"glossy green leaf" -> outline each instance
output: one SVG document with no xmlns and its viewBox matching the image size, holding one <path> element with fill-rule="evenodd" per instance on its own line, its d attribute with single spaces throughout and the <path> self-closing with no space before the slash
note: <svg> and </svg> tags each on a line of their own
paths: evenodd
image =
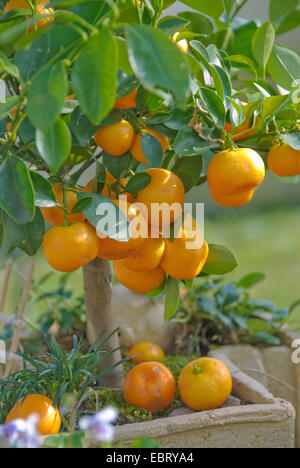
<svg viewBox="0 0 300 468">
<path fill-rule="evenodd" d="M 171 319 L 175 314 L 179 305 L 180 297 L 180 292 L 179 281 L 173 278 L 169 277 L 167 280 L 166 285 L 165 310 L 164 315 L 165 321 L 167 321 Z"/>
<path fill-rule="evenodd" d="M 215 124 L 218 129 L 223 129 L 225 124 L 226 112 L 225 106 L 223 102 L 219 96 L 213 91 L 211 89 L 202 87 L 199 92 L 202 101 L 204 105 Z"/>
<path fill-rule="evenodd" d="M 34 219 L 30 222 L 26 224 L 21 225 L 16 223 L 8 216 L 4 214 L 3 219 L 5 232 L 6 232 L 11 243 L 14 247 L 20 249 L 30 256 L 34 256 L 36 254 L 42 243 L 45 231 L 45 222 L 43 217 L 39 209 L 37 209 L 35 215 Z"/>
<path fill-rule="evenodd" d="M 158 25 L 158 28 L 162 30 L 167 36 L 170 36 L 184 28 L 189 24 L 189 21 L 179 17 L 173 16 L 169 16 L 162 18 Z"/>
<path fill-rule="evenodd" d="M 63 107 L 65 98 L 67 91 L 67 80 L 65 68 L 62 62 L 58 62 L 57 64 L 42 69 L 33 79 L 28 94 L 27 110 L 29 119 L 36 128 L 45 131 L 50 128 L 59 115 Z"/>
<path fill-rule="evenodd" d="M 203 159 L 201 154 L 197 156 L 193 156 L 183 157 L 178 160 L 172 170 L 182 181 L 185 189 L 185 194 L 189 191 L 197 184 L 200 179 L 202 171 L 203 163 Z"/>
<path fill-rule="evenodd" d="M 78 105 L 72 113 L 71 117 L 70 126 L 80 145 L 84 147 L 96 132 L 98 128 L 98 126 L 93 125 L 88 118 L 84 115 L 79 106 Z"/>
<path fill-rule="evenodd" d="M 52 173 L 56 173 L 65 162 L 70 154 L 71 148 L 71 135 L 67 124 L 60 118 L 58 118 L 50 129 L 45 132 L 37 129 L 36 138 L 36 142 L 38 150 L 42 158 L 49 168 Z"/>
<path fill-rule="evenodd" d="M 73 89 L 78 100 L 82 110 L 92 123 L 98 125 L 113 107 L 115 102 L 117 78 L 117 45 L 109 30 L 102 29 L 99 34 L 90 38 L 84 45 L 81 50 L 80 54 L 72 70 L 71 78 Z"/>
<path fill-rule="evenodd" d="M 202 273 L 208 274 L 219 275 L 223 275 L 232 272 L 236 268 L 238 264 L 235 257 L 231 251 L 225 247 L 215 244 L 209 244 L 209 253 L 208 258 L 204 267 Z"/>
<path fill-rule="evenodd" d="M 195 156 L 203 153 L 207 151 L 211 146 L 211 142 L 205 140 L 200 137 L 193 128 L 189 126 L 184 126 L 179 132 L 176 138 L 174 145 L 174 149 L 177 155 L 182 156 Z"/>
<path fill-rule="evenodd" d="M 19 96 L 15 96 L 7 98 L 5 103 L 0 103 L 0 120 L 6 117 L 7 117 L 8 113 L 16 107 L 18 106 L 21 100 Z"/>
<path fill-rule="evenodd" d="M 300 79 L 300 57 L 293 51 L 289 49 L 282 47 L 278 45 L 275 45 L 268 64 L 268 69 L 274 82 L 287 89 L 289 89 L 294 86 L 296 82 Z"/>
<path fill-rule="evenodd" d="M 0 51 L 0 68 L 1 68 L 9 74 L 15 78 L 19 79 L 19 71 L 16 65 L 14 65 L 11 61 L 4 53 Z"/>
<path fill-rule="evenodd" d="M 26 166 L 20 159 L 14 156 L 9 156 L 4 161 L 0 167 L 0 185 L 1 189 L 0 194 L 0 206 L 11 218 L 15 222 L 19 224 L 25 224 L 32 221 L 35 213 L 34 198 L 34 191 L 28 168 Z"/>
<path fill-rule="evenodd" d="M 264 73 L 272 51 L 274 45 L 275 39 L 275 31 L 273 26 L 271 22 L 267 22 L 260 27 L 254 34 L 252 44 L 252 48 L 253 54 L 257 61 L 262 67 Z"/>
<path fill-rule="evenodd" d="M 51 184 L 48 180 L 38 173 L 30 170 L 30 175 L 34 186 L 35 194 L 35 206 L 42 207 L 53 207 L 57 205 L 56 197 Z"/>
<path fill-rule="evenodd" d="M 249 57 L 241 55 L 231 55 L 226 57 L 223 59 L 231 62 L 234 64 L 243 64 L 249 66 L 249 67 L 257 77 L 257 72 L 255 63 Z"/>
<path fill-rule="evenodd" d="M 262 273 L 252 273 L 243 277 L 237 284 L 237 286 L 243 288 L 248 289 L 256 285 L 264 280 L 266 276 Z"/>
<path fill-rule="evenodd" d="M 298 133 L 292 133 L 288 134 L 283 134 L 281 135 L 281 139 L 286 143 L 293 148 L 297 150 L 300 150 L 300 134 Z"/>
<path fill-rule="evenodd" d="M 275 96 L 267 97 L 263 102 L 263 114 L 264 118 L 266 118 L 274 115 L 277 113 L 286 106 L 286 104 L 290 101 L 290 97 L 289 95 L 286 95 L 282 96 Z"/>
<path fill-rule="evenodd" d="M 140 173 L 135 175 L 130 179 L 129 180 L 126 186 L 126 192 L 132 193 L 133 194 L 138 192 L 142 190 L 147 187 L 150 183 L 151 181 L 151 177 L 149 174 L 145 173 Z"/>
<path fill-rule="evenodd" d="M 113 157 L 107 153 L 103 152 L 103 159 L 105 166 L 110 173 L 117 179 L 119 178 L 128 165 L 129 163 L 130 157 L 130 153 L 125 153 L 127 154 L 117 157 Z"/>
<path fill-rule="evenodd" d="M 14 61 L 15 65 L 19 68 L 21 77 L 25 83 L 46 63 L 48 55 L 50 48 L 50 34 L 44 34 L 33 41 L 28 50 L 20 50 L 16 51 L 14 57 Z"/>
<path fill-rule="evenodd" d="M 139 86 L 139 82 L 133 74 L 128 75 L 120 70 L 119 69 L 118 74 L 117 92 L 116 97 L 117 99 L 126 96 L 135 90 Z"/>
<path fill-rule="evenodd" d="M 116 37 L 116 42 L 118 50 L 118 56 L 119 62 L 118 60 L 118 65 L 121 70 L 128 75 L 134 74 L 133 73 L 133 71 L 129 61 L 127 46 L 127 42 L 124 38 L 120 37 Z"/>
<path fill-rule="evenodd" d="M 195 10 L 196 10 L 215 19 L 219 18 L 224 11 L 224 1 L 222 0 L 182 0 L 182 4 L 183 3 L 188 6 Z"/>
<path fill-rule="evenodd" d="M 147 134 L 141 136 L 141 145 L 142 151 L 146 159 L 150 164 L 151 167 L 157 167 L 157 168 L 161 167 L 163 152 L 161 145 L 157 139 L 153 136 L 152 135 L 147 133 Z"/>
<path fill-rule="evenodd" d="M 172 90 L 180 103 L 184 105 L 189 89 L 189 81 L 188 70 L 184 55 L 174 43 L 169 39 L 165 35 L 162 31 L 156 30 L 154 31 L 151 27 L 143 25 L 128 25 L 126 28 L 126 36 L 128 41 L 129 57 L 131 65 L 136 75 L 146 88 L 151 89 L 166 98 L 168 90 Z"/>
<path fill-rule="evenodd" d="M 184 12 L 179 12 L 178 16 L 184 19 L 190 23 L 186 26 L 186 29 L 195 33 L 199 33 L 200 32 L 203 34 L 207 35 L 211 35 L 213 32 L 214 28 L 213 21 L 209 18 L 208 17 L 196 12 L 192 11 L 182 11 Z"/>
</svg>

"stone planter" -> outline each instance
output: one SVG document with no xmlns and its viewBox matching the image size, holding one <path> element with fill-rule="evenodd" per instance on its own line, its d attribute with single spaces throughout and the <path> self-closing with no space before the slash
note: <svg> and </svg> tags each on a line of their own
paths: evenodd
<svg viewBox="0 0 300 468">
<path fill-rule="evenodd" d="M 117 427 L 115 441 L 120 442 L 127 446 L 136 438 L 144 436 L 154 438 L 162 448 L 294 448 L 295 418 L 295 412 L 292 404 L 284 400 L 275 398 L 263 385 L 243 372 L 222 354 L 222 359 L 228 366 L 233 377 L 233 395 L 248 404 L 239 406 L 225 407 L 216 410 L 197 413 L 192 412 L 186 408 L 184 410 L 187 414 L 172 416 L 149 422 L 129 424 Z M 99 442 L 89 439 L 87 446 L 91 448 L 99 447 Z M 0 445 L 3 448 L 7 446 L 6 441 L 2 439 Z"/>
<path fill-rule="evenodd" d="M 292 342 L 300 337 L 293 334 L 285 334 L 283 337 L 283 345 L 272 347 L 255 347 L 248 345 L 243 345 L 223 346 L 211 352 L 210 355 L 223 360 L 226 358 L 230 360 L 244 372 L 262 384 L 277 398 L 282 398 L 292 403 L 296 411 L 295 436 L 295 446 L 300 449 L 300 364 L 294 364 L 292 361 L 292 354 L 294 350 L 292 347 Z"/>
</svg>

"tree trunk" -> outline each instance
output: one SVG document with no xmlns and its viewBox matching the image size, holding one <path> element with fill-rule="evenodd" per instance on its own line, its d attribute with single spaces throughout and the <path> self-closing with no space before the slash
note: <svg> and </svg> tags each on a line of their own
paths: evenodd
<svg viewBox="0 0 300 468">
<path fill-rule="evenodd" d="M 94 261 L 84 267 L 85 302 L 86 306 L 89 325 L 92 329 L 92 333 L 95 339 L 104 331 L 106 336 L 118 327 L 114 322 L 111 311 L 111 298 L 112 294 L 111 283 L 111 269 L 108 261 L 97 258 Z M 123 366 L 119 365 L 102 378 L 100 383 L 102 387 L 121 389 L 123 382 Z M 120 351 L 116 351 L 100 363 L 106 368 L 115 364 L 121 359 L 121 355 Z M 116 332 L 107 343 L 105 350 L 110 351 L 119 347 L 119 342 L 118 333 Z"/>
</svg>

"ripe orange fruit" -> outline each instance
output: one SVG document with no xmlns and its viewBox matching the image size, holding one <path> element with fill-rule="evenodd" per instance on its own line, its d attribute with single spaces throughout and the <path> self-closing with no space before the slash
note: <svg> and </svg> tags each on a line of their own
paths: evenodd
<svg viewBox="0 0 300 468">
<path fill-rule="evenodd" d="M 117 193 L 115 189 L 111 187 L 109 187 L 116 183 L 116 179 L 108 172 L 106 174 L 106 180 L 105 185 L 102 190 L 101 195 L 114 201 L 117 197 Z M 85 188 L 85 192 L 88 193 L 92 193 L 93 191 L 95 179 L 91 179 L 88 183 Z M 122 193 L 122 196 L 127 196 L 127 200 L 128 202 L 132 202 L 135 198 L 129 193 Z M 121 182 L 124 188 L 127 184 L 127 180 L 123 178 L 121 178 Z M 121 185 L 119 185 L 119 193 L 123 190 Z"/>
<path fill-rule="evenodd" d="M 139 364 L 132 369 L 127 375 L 124 382 L 123 394 L 126 402 L 131 405 L 148 410 L 152 413 L 157 413 L 168 407 L 174 399 L 176 387 L 175 380 L 172 374 L 168 368 L 162 364 L 157 362 L 148 362 Z"/>
<path fill-rule="evenodd" d="M 101 238 L 99 239 L 98 254 L 99 257 L 107 260 L 112 260 L 123 259 L 135 253 L 142 245 L 147 237 L 148 227 L 146 221 L 140 213 L 140 210 L 133 204 L 120 202 L 114 199 L 114 203 L 120 207 L 120 208 L 126 216 L 129 222 L 137 223 L 137 237 L 134 232 L 128 241 L 122 241 L 116 240 L 109 237 Z"/>
<path fill-rule="evenodd" d="M 180 178 L 175 174 L 165 169 L 154 168 L 144 171 L 151 176 L 151 183 L 137 194 L 136 202 L 144 204 L 143 214 L 147 217 L 149 225 L 156 226 L 166 226 L 171 224 L 182 215 L 182 208 L 184 201 L 184 186 Z M 170 217 L 164 217 L 162 213 L 158 211 L 158 204 L 166 204 L 166 208 L 173 208 L 170 213 Z"/>
<path fill-rule="evenodd" d="M 238 207 L 243 206 L 251 201 L 254 195 L 254 189 L 252 189 L 237 194 L 231 195 L 220 195 L 213 193 L 215 192 L 210 191 L 211 198 L 219 205 L 225 207 Z"/>
<path fill-rule="evenodd" d="M 250 129 L 251 124 L 251 120 L 252 119 L 248 118 L 243 125 L 233 132 L 233 136 L 232 139 L 233 141 L 237 141 L 245 139 L 250 136 L 254 134 L 256 130 L 256 128 Z M 231 133 L 233 129 L 233 125 L 230 123 L 226 123 L 224 127 L 227 133 Z M 248 130 L 250 131 L 242 135 L 240 135 L 239 134 L 244 132 Z M 258 120 L 257 118 L 255 126 L 259 125 L 258 124 Z M 238 134 L 240 136 L 234 136 Z"/>
<path fill-rule="evenodd" d="M 71 272 L 89 263 L 97 257 L 99 246 L 99 241 L 94 228 L 87 223 L 77 223 L 69 226 L 56 226 L 52 228 L 45 234 L 43 242 L 43 248 L 44 254 L 50 266 L 59 271 L 66 272 Z"/>
<path fill-rule="evenodd" d="M 286 177 L 298 175 L 300 174 L 300 150 L 296 150 L 286 144 L 282 145 L 277 145 L 272 148 L 269 153 L 268 158 L 268 166 L 270 170 L 274 173 L 279 176 Z"/>
<path fill-rule="evenodd" d="M 183 53 L 187 53 L 189 48 L 189 45 L 186 39 L 179 40 L 178 43 L 176 40 L 180 33 L 178 32 L 176 32 L 173 36 L 173 38 L 172 39 Z"/>
<path fill-rule="evenodd" d="M 139 89 L 136 89 L 129 94 L 121 98 L 115 100 L 115 108 L 118 109 L 126 109 L 135 108 L 136 106 L 136 97 L 138 90 Z"/>
<path fill-rule="evenodd" d="M 131 347 L 129 351 L 129 355 L 132 360 L 137 364 L 145 362 L 158 361 L 162 361 L 165 357 L 165 353 L 163 349 L 158 345 L 152 342 L 141 342 Z"/>
<path fill-rule="evenodd" d="M 211 160 L 208 167 L 207 175 L 207 179 L 210 190 L 215 194 L 220 195 L 232 195 L 241 193 L 252 189 L 259 185 L 263 180 L 265 176 L 265 166 L 263 161 L 259 154 L 251 149 L 245 148 L 241 148 L 236 150 L 228 150 L 217 153 Z"/>
<path fill-rule="evenodd" d="M 115 124 L 107 126 L 103 126 L 99 128 L 94 137 L 96 144 L 100 147 L 106 152 L 113 156 L 119 156 L 124 154 L 129 151 L 133 141 L 134 137 L 134 130 L 132 126 L 129 122 L 123 120 Z"/>
<path fill-rule="evenodd" d="M 9 1 L 6 5 L 2 13 L 6 13 L 14 9 L 21 8 L 30 10 L 30 8 L 26 0 L 9 0 Z M 52 8 L 46 9 L 45 7 L 49 2 L 51 0 L 37 0 L 36 12 L 39 14 L 44 14 L 54 13 L 54 10 Z M 54 17 L 47 17 L 49 18 L 44 18 L 38 21 L 37 23 L 37 27 L 39 28 L 49 23 L 47 22 L 53 21 Z M 32 25 L 29 29 L 31 32 L 33 29 Z"/>
<path fill-rule="evenodd" d="M 46 220 L 53 226 L 64 225 L 64 209 L 57 207 L 41 208 L 41 211 L 44 218 Z M 76 193 L 70 190 L 66 190 L 66 202 L 67 212 L 70 213 L 78 200 Z M 52 186 L 58 203 L 63 206 L 64 202 L 63 197 L 63 189 L 59 183 L 56 183 Z M 82 222 L 85 220 L 85 216 L 81 213 L 74 214 L 68 214 L 67 218 L 67 222 L 71 224 L 74 223 Z"/>
<path fill-rule="evenodd" d="M 219 408 L 227 399 L 230 395 L 232 390 L 232 377 L 226 365 L 221 361 L 211 358 L 200 358 L 188 364 L 182 371 L 179 377 L 178 384 L 180 392 L 181 398 L 187 406 L 196 411 L 205 411 Z"/>
<path fill-rule="evenodd" d="M 174 240 L 166 239 L 165 242 L 165 251 L 160 266 L 168 275 L 174 278 L 185 280 L 192 279 L 199 275 L 205 264 L 208 256 L 209 250 L 207 243 L 203 240 L 203 235 L 195 220 L 188 215 L 185 219 L 185 225 L 183 224 L 176 235 Z"/>
<path fill-rule="evenodd" d="M 165 248 L 165 243 L 163 239 L 155 238 L 147 238 L 139 249 L 132 255 L 124 259 L 124 264 L 128 269 L 139 272 L 145 272 L 153 270 L 159 266 L 163 256 Z"/>
<path fill-rule="evenodd" d="M 6 424 L 7 424 L 16 419 L 27 419 L 31 415 L 36 413 L 39 417 L 38 430 L 41 435 L 51 435 L 59 433 L 61 426 L 61 419 L 58 408 L 54 407 L 51 399 L 43 395 L 35 394 L 31 394 L 24 399 L 20 399 L 8 415 L 6 419 Z"/>
<path fill-rule="evenodd" d="M 118 260 L 114 262 L 113 267 L 116 278 L 121 284 L 130 290 L 137 293 L 145 294 L 151 292 L 160 287 L 165 279 L 165 272 L 159 267 L 147 272 L 136 272 L 127 268 L 124 263 L 124 260 Z"/>
<path fill-rule="evenodd" d="M 133 143 L 130 149 L 132 156 L 138 161 L 142 163 L 147 163 L 149 162 L 144 155 L 142 149 L 141 142 L 141 138 L 142 134 L 136 134 L 134 138 Z M 159 142 L 162 148 L 164 154 L 167 149 L 168 145 L 168 138 L 161 134 L 147 127 L 146 128 L 143 134 L 149 134 L 156 138 Z"/>
</svg>

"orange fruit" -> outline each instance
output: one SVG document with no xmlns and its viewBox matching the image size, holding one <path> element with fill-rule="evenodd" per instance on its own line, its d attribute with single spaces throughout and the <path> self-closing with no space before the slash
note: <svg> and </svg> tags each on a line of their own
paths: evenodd
<svg viewBox="0 0 300 468">
<path fill-rule="evenodd" d="M 171 404 L 175 395 L 176 386 L 174 377 L 168 368 L 159 362 L 148 362 L 139 364 L 132 369 L 125 378 L 123 392 L 125 401 L 129 404 L 140 408 L 144 408 L 154 414 L 163 410 Z"/>
<path fill-rule="evenodd" d="M 28 419 L 29 415 L 36 414 L 39 416 L 38 430 L 41 435 L 53 435 L 59 433 L 61 426 L 61 419 L 58 408 L 54 407 L 51 399 L 43 395 L 35 394 L 31 394 L 24 399 L 20 399 L 8 415 L 6 419 L 6 424 L 7 424 L 16 419 Z"/>
<path fill-rule="evenodd" d="M 263 180 L 265 176 L 265 166 L 263 161 L 259 154 L 251 149 L 245 148 L 241 148 L 236 150 L 227 150 L 217 153 L 211 160 L 208 167 L 207 175 L 207 179 L 210 190 L 215 194 L 220 195 L 233 195 L 248 191 L 259 185 Z"/>
<path fill-rule="evenodd" d="M 96 144 L 100 147 L 106 152 L 113 156 L 119 156 L 124 154 L 129 151 L 133 141 L 134 137 L 134 130 L 132 126 L 129 122 L 123 120 L 115 124 L 107 126 L 103 126 L 99 128 L 94 137 Z"/>
<path fill-rule="evenodd" d="M 270 170 L 274 173 L 279 176 L 286 177 L 298 175 L 300 174 L 300 150 L 296 150 L 286 144 L 282 145 L 277 145 L 272 148 L 269 153 L 268 158 L 268 166 Z"/>
<path fill-rule="evenodd" d="M 121 98 L 115 100 L 115 108 L 118 109 L 128 109 L 135 108 L 136 106 L 136 97 L 138 89 L 136 89 L 129 94 Z"/>
<path fill-rule="evenodd" d="M 211 198 L 219 205 L 225 207 L 238 207 L 243 206 L 251 201 L 254 195 L 254 189 L 252 189 L 237 194 L 231 195 L 220 195 L 213 193 L 215 192 L 210 191 Z"/>
<path fill-rule="evenodd" d="M 7 122 L 6 127 L 6 131 L 9 132 L 10 132 L 12 126 L 12 122 L 8 121 L 10 122 Z M 18 110 L 19 109 L 15 108 L 11 110 L 10 113 L 14 118 L 16 114 Z"/>
<path fill-rule="evenodd" d="M 176 32 L 173 36 L 173 38 L 172 39 L 183 53 L 187 53 L 189 48 L 189 45 L 186 39 L 179 40 L 177 43 L 177 40 L 176 40 L 180 33 L 178 32 Z"/>
<path fill-rule="evenodd" d="M 57 207 L 41 208 L 41 211 L 44 218 L 46 220 L 53 226 L 62 225 L 64 224 L 64 209 Z M 66 190 L 66 202 L 67 212 L 70 213 L 78 200 L 77 195 L 74 191 Z M 55 183 L 52 187 L 53 189 L 58 203 L 63 206 L 64 202 L 63 195 L 63 189 L 59 183 Z M 68 214 L 67 218 L 67 222 L 71 224 L 74 223 L 82 222 L 85 220 L 85 216 L 81 213 L 74 214 Z"/>
<path fill-rule="evenodd" d="M 130 149 L 132 156 L 138 161 L 142 163 L 148 163 L 148 161 L 142 152 L 141 139 L 142 134 L 136 134 L 133 141 L 132 145 Z M 167 149 L 168 145 L 168 138 L 161 134 L 147 127 L 146 126 L 144 133 L 145 134 L 149 134 L 156 138 L 162 147 L 163 152 L 164 154 Z"/>
<path fill-rule="evenodd" d="M 9 0 L 9 1 L 6 5 L 2 13 L 6 13 L 14 9 L 21 8 L 30 10 L 30 7 L 26 1 L 27 0 Z M 37 14 L 43 14 L 45 15 L 50 13 L 54 13 L 54 11 L 52 8 L 46 10 L 45 6 L 51 1 L 49 0 L 37 0 L 37 4 L 36 9 Z M 51 21 L 53 21 L 54 17 L 47 17 L 49 18 L 44 18 L 38 21 L 37 23 L 37 27 L 39 28 L 46 25 L 47 24 Z M 35 29 L 31 26 L 28 31 L 33 31 L 31 30 Z"/>
<path fill-rule="evenodd" d="M 187 406 L 196 411 L 205 411 L 219 408 L 227 399 L 230 395 L 232 390 L 232 377 L 226 365 L 222 362 L 216 359 L 206 357 L 198 359 L 189 363 L 182 371 L 179 377 L 178 384 L 181 398 Z"/>
<path fill-rule="evenodd" d="M 76 223 L 69 226 L 56 226 L 52 228 L 45 234 L 43 242 L 43 248 L 44 254 L 49 264 L 55 269 L 62 272 L 71 272 L 89 263 L 97 257 L 99 246 L 99 241 L 94 228 L 87 223 Z"/>
<path fill-rule="evenodd" d="M 144 171 L 151 176 L 151 180 L 150 184 L 138 193 L 135 201 L 144 205 L 143 213 L 151 226 L 158 227 L 166 226 L 171 224 L 182 215 L 182 208 L 184 201 L 184 186 L 180 178 L 175 174 L 165 169 L 154 168 Z M 159 204 L 164 204 L 166 208 L 170 210 L 170 217 L 164 216 L 162 212 L 158 212 Z M 163 205 L 160 207 L 163 209 Z"/>
<path fill-rule="evenodd" d="M 142 245 L 147 237 L 148 227 L 146 222 L 142 215 L 140 215 L 140 210 L 133 204 L 120 202 L 114 199 L 114 203 L 119 206 L 128 219 L 129 223 L 133 222 L 138 224 L 137 229 L 138 233 L 133 235 L 126 241 L 121 241 L 107 237 L 99 239 L 98 254 L 99 257 L 107 260 L 116 260 L 125 258 L 135 253 Z"/>
<path fill-rule="evenodd" d="M 119 282 L 121 284 L 130 290 L 137 293 L 144 294 L 151 292 L 159 288 L 162 284 L 165 279 L 165 272 L 159 267 L 147 272 L 136 272 L 127 268 L 124 263 L 124 260 L 116 260 L 113 265 L 114 271 L 116 278 Z"/>
<path fill-rule="evenodd" d="M 131 347 L 129 351 L 129 355 L 132 360 L 137 364 L 145 362 L 158 361 L 162 361 L 165 357 L 165 353 L 163 349 L 158 345 L 152 342 L 141 342 Z"/>
<path fill-rule="evenodd" d="M 243 125 L 233 132 L 233 135 L 232 140 L 235 141 L 243 140 L 252 135 L 256 132 L 256 128 L 250 129 L 251 124 L 251 120 L 252 119 L 248 118 Z M 233 125 L 230 123 L 226 123 L 224 127 L 227 133 L 231 133 L 233 129 Z M 239 134 L 244 132 L 248 130 L 250 131 L 242 135 L 240 135 Z M 255 126 L 259 125 L 258 124 L 258 120 L 257 118 Z M 240 136 L 234 136 L 238 134 Z"/>
<path fill-rule="evenodd" d="M 124 264 L 128 269 L 139 272 L 145 272 L 153 270 L 159 266 L 163 256 L 165 248 L 165 243 L 163 239 L 155 238 L 147 238 L 139 249 L 132 255 L 124 259 Z"/>
<path fill-rule="evenodd" d="M 108 171 L 106 174 L 106 178 L 105 185 L 102 190 L 101 195 L 114 201 L 117 197 L 117 193 L 115 189 L 116 188 L 109 187 L 116 183 L 116 179 Z M 88 193 L 92 193 L 94 187 L 95 179 L 91 179 L 88 183 L 85 188 L 85 192 Z M 122 196 L 127 196 L 127 201 L 131 203 L 134 199 L 134 197 L 129 193 L 122 193 Z M 127 184 L 127 180 L 123 178 L 121 178 L 121 184 L 122 184 L 124 188 Z M 123 190 L 121 185 L 119 185 L 119 193 Z"/>
<path fill-rule="evenodd" d="M 165 242 L 165 251 L 160 266 L 168 275 L 174 278 L 184 280 L 192 279 L 198 276 L 202 270 L 206 262 L 208 256 L 209 250 L 207 243 L 204 241 L 202 233 L 196 222 L 190 215 L 185 217 L 185 224 L 182 225 L 176 234 L 174 240 L 166 239 Z"/>
</svg>

